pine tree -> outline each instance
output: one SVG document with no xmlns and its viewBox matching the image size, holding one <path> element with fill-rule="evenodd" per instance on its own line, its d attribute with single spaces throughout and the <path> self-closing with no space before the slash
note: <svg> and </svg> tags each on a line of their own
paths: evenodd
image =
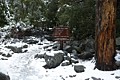
<svg viewBox="0 0 120 80">
<path fill-rule="evenodd" d="M 5 27 L 3 26 L 8 23 L 7 22 L 5 15 L 5 12 L 6 8 L 4 2 L 2 1 L 0 1 L 0 27 Z"/>
<path fill-rule="evenodd" d="M 95 35 L 96 39 L 96 68 L 100 70 L 106 71 L 115 70 L 117 67 L 115 63 L 115 59 L 114 58 L 116 54 L 115 47 L 115 39 L 116 23 L 115 25 L 116 17 L 116 0 L 97 0 L 96 16 L 96 37 Z"/>
</svg>

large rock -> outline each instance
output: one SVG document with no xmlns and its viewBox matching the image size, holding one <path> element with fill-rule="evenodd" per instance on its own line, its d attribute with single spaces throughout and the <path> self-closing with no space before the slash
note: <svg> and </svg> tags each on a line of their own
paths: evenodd
<svg viewBox="0 0 120 80">
<path fill-rule="evenodd" d="M 66 60 L 62 62 L 61 65 L 62 66 L 67 66 L 71 64 L 70 61 Z"/>
<path fill-rule="evenodd" d="M 47 69 L 55 68 L 61 64 L 63 62 L 64 58 L 64 54 L 62 53 L 57 53 L 55 54 L 53 55 L 55 56 L 50 56 L 45 54 L 44 56 L 46 64 L 47 65 L 42 66 Z"/>
<path fill-rule="evenodd" d="M 120 37 L 116 38 L 116 49 L 119 50 L 120 50 Z"/>
<path fill-rule="evenodd" d="M 94 77 L 90 77 L 93 79 L 91 80 L 102 80 L 104 79 Z"/>
<path fill-rule="evenodd" d="M 79 61 L 77 59 L 71 58 L 71 63 L 75 63 L 73 64 L 79 63 Z"/>
<path fill-rule="evenodd" d="M 28 45 L 23 45 L 23 48 L 28 48 Z"/>
<path fill-rule="evenodd" d="M 0 80 L 10 80 L 10 77 L 7 75 L 0 72 Z"/>
<path fill-rule="evenodd" d="M 96 50 L 94 48 L 94 39 L 90 38 L 87 39 L 83 42 L 81 43 L 79 47 L 81 48 L 81 51 L 88 51 L 88 52 Z"/>
<path fill-rule="evenodd" d="M 119 37 L 117 38 L 116 39 L 116 45 L 120 45 L 120 37 Z"/>
<path fill-rule="evenodd" d="M 30 44 L 35 44 L 39 42 L 40 41 L 34 40 L 28 40 L 29 41 L 26 43 Z"/>
<path fill-rule="evenodd" d="M 120 61 L 117 61 L 115 62 L 119 69 L 120 69 Z"/>
<path fill-rule="evenodd" d="M 72 53 L 72 51 L 74 48 L 70 46 L 66 46 L 64 49 L 64 51 L 67 51 L 68 53 Z"/>
<path fill-rule="evenodd" d="M 15 53 L 22 53 L 22 47 L 10 46 L 6 46 L 6 48 L 10 49 Z"/>
<path fill-rule="evenodd" d="M 90 52 L 83 52 L 77 56 L 80 57 L 78 58 L 85 60 L 89 60 L 94 57 L 94 56 L 95 55 Z"/>
<path fill-rule="evenodd" d="M 75 72 L 79 73 L 84 72 L 85 67 L 82 65 L 74 65 L 74 68 Z"/>
<path fill-rule="evenodd" d="M 40 58 L 40 59 L 44 58 L 45 55 L 43 54 L 37 54 L 33 57 L 36 58 Z"/>
</svg>

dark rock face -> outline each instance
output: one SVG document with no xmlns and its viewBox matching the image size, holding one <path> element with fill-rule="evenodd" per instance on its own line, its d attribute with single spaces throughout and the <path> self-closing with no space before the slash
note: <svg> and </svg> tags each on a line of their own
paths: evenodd
<svg viewBox="0 0 120 80">
<path fill-rule="evenodd" d="M 84 72 L 85 67 L 82 65 L 75 65 L 74 68 L 75 72 L 79 73 Z"/>
<path fill-rule="evenodd" d="M 10 80 L 10 77 L 7 75 L 0 72 L 0 80 Z"/>
<path fill-rule="evenodd" d="M 56 53 L 58 54 L 54 54 L 54 56 L 45 55 L 44 57 L 45 59 L 46 65 L 42 66 L 47 69 L 55 68 L 60 65 L 63 61 L 64 60 L 64 56 L 63 53 Z"/>
</svg>

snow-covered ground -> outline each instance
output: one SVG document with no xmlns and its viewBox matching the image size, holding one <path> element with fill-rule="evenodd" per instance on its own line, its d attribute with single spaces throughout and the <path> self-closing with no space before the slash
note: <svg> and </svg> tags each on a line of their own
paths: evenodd
<svg viewBox="0 0 120 80">
<path fill-rule="evenodd" d="M 43 59 L 36 59 L 33 57 L 37 54 L 43 54 L 45 52 L 50 53 L 51 56 L 54 51 L 52 50 L 47 52 L 44 48 L 44 46 L 53 44 L 53 42 L 50 42 L 46 40 L 45 40 L 41 43 L 44 45 L 29 44 L 28 48 L 27 49 L 28 51 L 24 53 L 15 53 L 11 56 L 13 57 L 8 58 L 8 60 L 0 60 L 0 72 L 2 72 L 9 75 L 11 80 L 97 80 L 94 78 L 97 78 L 99 80 L 120 80 L 120 70 L 110 71 L 100 71 L 96 69 L 94 71 L 95 62 L 94 64 L 93 60 L 89 61 L 83 61 L 79 60 L 79 63 L 73 65 L 79 65 L 77 64 L 84 65 L 86 67 L 85 70 L 86 71 L 81 73 L 77 73 L 74 71 L 74 67 L 71 65 L 67 66 L 58 66 L 57 68 L 51 69 L 46 69 L 43 67 L 41 66 L 45 65 L 45 60 Z M 4 48 L 4 46 L 9 45 L 17 46 L 21 46 L 27 43 L 19 42 L 18 42 L 16 43 L 11 43 L 1 44 L 0 46 L 0 50 L 5 53 L 13 53 L 8 49 Z M 120 54 L 118 54 L 116 58 L 116 59 L 120 59 Z"/>
</svg>

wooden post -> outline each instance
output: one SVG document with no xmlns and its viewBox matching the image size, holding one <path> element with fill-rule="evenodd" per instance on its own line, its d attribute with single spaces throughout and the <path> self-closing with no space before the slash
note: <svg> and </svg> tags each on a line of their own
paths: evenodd
<svg viewBox="0 0 120 80">
<path fill-rule="evenodd" d="M 64 41 L 60 40 L 60 50 L 63 50 L 63 45 Z"/>
</svg>

